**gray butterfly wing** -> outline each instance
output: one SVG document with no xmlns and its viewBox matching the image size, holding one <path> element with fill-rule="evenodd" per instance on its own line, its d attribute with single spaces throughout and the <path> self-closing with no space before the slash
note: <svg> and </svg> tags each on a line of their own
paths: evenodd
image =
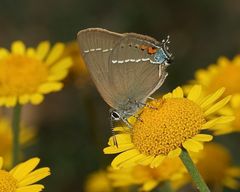
<svg viewBox="0 0 240 192">
<path fill-rule="evenodd" d="M 109 67 L 108 63 L 110 54 L 115 44 L 123 36 L 120 34 L 111 32 L 104 29 L 96 28 L 89 28 L 91 29 L 86 29 L 79 32 L 77 36 L 78 41 L 80 48 L 81 53 L 92 78 L 100 94 L 103 98 L 111 107 L 115 108 L 116 104 L 115 98 L 113 94 L 113 89 L 111 88 L 111 84 L 109 80 Z"/>
<path fill-rule="evenodd" d="M 132 33 L 125 33 L 123 34 L 124 38 L 126 38 L 127 40 L 127 38 L 132 40 L 133 41 L 135 41 L 133 42 L 132 43 L 136 42 L 135 43 L 135 44 L 139 43 L 140 44 L 144 44 L 149 46 L 156 47 L 156 48 L 160 46 L 158 45 L 162 44 L 154 38 L 150 37 L 150 36 L 134 33 L 130 32 Z"/>
<path fill-rule="evenodd" d="M 125 105 L 129 99 L 134 101 L 143 102 L 155 91 L 161 86 L 167 75 L 164 65 L 153 65 L 152 62 L 154 62 L 154 54 L 149 54 L 148 49 L 141 49 L 141 47 L 151 47 L 156 50 L 159 47 L 154 43 L 157 41 L 149 37 L 130 33 L 126 35 L 121 39 L 118 42 L 112 51 L 109 58 L 109 71 L 111 72 L 109 75 L 113 88 L 115 91 L 115 96 L 120 104 L 117 105 Z"/>
</svg>

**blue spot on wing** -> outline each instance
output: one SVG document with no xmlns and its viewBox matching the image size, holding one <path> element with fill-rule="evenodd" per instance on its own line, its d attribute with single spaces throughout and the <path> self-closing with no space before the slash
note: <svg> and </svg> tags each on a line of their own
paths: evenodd
<svg viewBox="0 0 240 192">
<path fill-rule="evenodd" d="M 155 62 L 162 63 L 167 59 L 166 55 L 163 50 L 162 48 L 161 48 L 156 51 L 158 52 L 156 52 L 154 57 L 155 61 Z"/>
</svg>

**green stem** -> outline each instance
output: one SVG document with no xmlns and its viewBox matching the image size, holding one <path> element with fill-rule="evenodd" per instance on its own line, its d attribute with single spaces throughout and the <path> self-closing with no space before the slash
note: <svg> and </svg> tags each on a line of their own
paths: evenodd
<svg viewBox="0 0 240 192">
<path fill-rule="evenodd" d="M 181 152 L 180 157 L 183 163 L 187 169 L 193 180 L 196 185 L 196 186 L 200 192 L 210 192 L 210 191 L 208 187 L 204 181 L 198 170 L 195 165 L 190 156 L 186 150 L 182 150 L 182 154 Z"/>
<path fill-rule="evenodd" d="M 19 159 L 20 145 L 19 139 L 20 129 L 20 125 L 21 109 L 21 105 L 17 103 L 13 110 L 12 125 L 13 140 L 12 151 L 12 165 L 14 166 L 18 163 Z"/>
</svg>

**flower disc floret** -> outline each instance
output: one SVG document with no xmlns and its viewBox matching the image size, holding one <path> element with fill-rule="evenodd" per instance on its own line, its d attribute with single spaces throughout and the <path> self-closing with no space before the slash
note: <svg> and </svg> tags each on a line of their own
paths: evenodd
<svg viewBox="0 0 240 192">
<path fill-rule="evenodd" d="M 0 95 L 18 95 L 27 94 L 25 93 L 31 94 L 35 93 L 38 89 L 39 85 L 47 80 L 48 74 L 48 70 L 46 65 L 39 60 L 37 59 L 24 56 L 20 55 L 12 55 L 0 61 L 0 82 L 2 93 L 1 91 Z"/>
<path fill-rule="evenodd" d="M 0 170 L 0 192 L 15 192 L 16 188 L 17 188 L 17 180 L 10 174 L 6 171 Z"/>
<path fill-rule="evenodd" d="M 133 128 L 133 132 L 132 136 L 133 142 L 137 149 L 142 153 L 148 155 L 158 155 L 162 154 L 167 155 L 171 151 L 179 147 L 188 139 L 193 137 L 198 134 L 201 129 L 202 125 L 206 122 L 204 118 L 204 114 L 201 108 L 196 104 L 192 101 L 185 98 L 169 98 L 158 101 L 152 101 L 149 105 L 157 109 L 146 108 L 140 116 L 142 121 L 137 121 Z"/>
</svg>

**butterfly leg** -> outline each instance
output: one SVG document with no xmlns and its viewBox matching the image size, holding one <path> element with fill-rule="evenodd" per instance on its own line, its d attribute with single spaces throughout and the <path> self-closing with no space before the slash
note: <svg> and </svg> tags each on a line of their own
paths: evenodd
<svg viewBox="0 0 240 192">
<path fill-rule="evenodd" d="M 145 103 L 139 102 L 140 101 L 135 101 L 138 105 L 139 107 L 144 106 L 145 106 L 151 109 L 157 110 L 158 108 Z M 153 100 L 155 100 L 154 97 Z"/>
<path fill-rule="evenodd" d="M 153 101 L 157 99 L 154 98 L 149 96 L 148 99 Z"/>
<path fill-rule="evenodd" d="M 130 128 L 132 128 L 132 125 L 128 122 L 127 118 L 123 117 L 122 118 L 123 122 Z"/>
<path fill-rule="evenodd" d="M 135 117 L 136 119 L 142 122 L 144 121 L 140 118 L 140 116 L 139 115 L 135 115 L 130 113 L 124 113 L 127 115 Z"/>
</svg>

